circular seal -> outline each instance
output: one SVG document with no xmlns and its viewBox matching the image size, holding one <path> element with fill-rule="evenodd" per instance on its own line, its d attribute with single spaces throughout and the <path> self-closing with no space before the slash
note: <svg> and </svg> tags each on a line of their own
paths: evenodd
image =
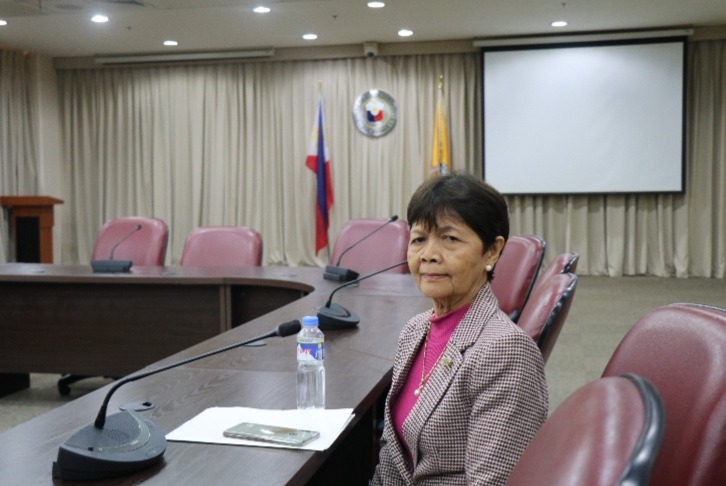
<svg viewBox="0 0 726 486">
<path fill-rule="evenodd" d="M 353 119 L 356 126 L 363 134 L 372 137 L 380 137 L 386 135 L 392 130 L 396 123 L 397 117 L 397 110 L 394 99 L 388 94 L 382 91 L 373 89 L 363 93 L 356 100 L 353 107 Z"/>
</svg>

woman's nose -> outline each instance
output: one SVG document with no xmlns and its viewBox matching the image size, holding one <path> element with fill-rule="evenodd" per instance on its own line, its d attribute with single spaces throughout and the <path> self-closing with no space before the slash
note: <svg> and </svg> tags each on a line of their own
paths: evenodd
<svg viewBox="0 0 726 486">
<path fill-rule="evenodd" d="M 428 262 L 432 262 L 439 261 L 440 257 L 440 250 L 436 242 L 429 240 L 423 247 L 421 256 L 422 260 Z"/>
</svg>

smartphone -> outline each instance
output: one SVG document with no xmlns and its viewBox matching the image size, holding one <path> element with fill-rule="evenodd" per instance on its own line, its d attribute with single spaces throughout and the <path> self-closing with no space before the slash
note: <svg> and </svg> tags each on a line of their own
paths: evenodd
<svg viewBox="0 0 726 486">
<path fill-rule="evenodd" d="M 222 434 L 227 437 L 281 444 L 293 446 L 301 446 L 319 437 L 319 432 L 285 427 L 246 422 L 243 422 L 225 430 Z"/>
</svg>

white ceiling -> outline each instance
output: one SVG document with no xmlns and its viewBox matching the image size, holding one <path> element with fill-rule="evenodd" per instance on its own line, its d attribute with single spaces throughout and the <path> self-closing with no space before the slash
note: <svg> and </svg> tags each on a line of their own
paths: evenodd
<svg viewBox="0 0 726 486">
<path fill-rule="evenodd" d="M 371 41 L 383 43 L 470 39 L 493 36 L 564 33 L 687 26 L 726 25 L 726 0 L 525 0 L 387 0 L 384 9 L 369 9 L 366 0 L 0 0 L 0 18 L 9 22 L 0 28 L 0 46 L 16 48 L 53 57 L 74 57 L 101 54 L 200 51 L 270 47 L 274 48 L 355 44 Z M 101 12 L 111 17 L 107 24 L 90 23 L 90 15 Z M 251 8 L 261 4 L 269 6 L 273 11 L 263 15 L 253 13 Z M 568 20 L 569 27 L 555 30 L 548 24 L 559 19 Z M 404 27 L 413 30 L 414 36 L 399 38 L 396 31 Z M 319 35 L 316 41 L 304 41 L 301 36 L 309 31 Z M 180 44 L 172 48 L 162 47 L 162 41 L 176 39 Z"/>
</svg>

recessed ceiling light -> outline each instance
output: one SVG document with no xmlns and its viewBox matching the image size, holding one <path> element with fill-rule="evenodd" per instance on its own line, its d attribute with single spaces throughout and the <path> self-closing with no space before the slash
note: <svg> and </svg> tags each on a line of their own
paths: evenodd
<svg viewBox="0 0 726 486">
<path fill-rule="evenodd" d="M 103 23 L 108 22 L 109 18 L 107 16 L 99 14 L 92 16 L 91 21 L 92 21 L 96 23 Z"/>
<path fill-rule="evenodd" d="M 559 20 L 557 21 L 553 21 L 551 24 L 552 27 L 559 28 L 565 27 L 569 24 L 565 21 L 563 20 Z"/>
<path fill-rule="evenodd" d="M 381 1 L 369 1 L 366 5 L 370 8 L 381 8 L 385 7 L 385 3 Z"/>
<path fill-rule="evenodd" d="M 308 33 L 303 35 L 303 39 L 308 40 L 315 40 L 318 38 L 317 34 L 312 33 Z"/>
<path fill-rule="evenodd" d="M 408 37 L 413 35 L 413 31 L 412 31 L 408 29 L 402 29 L 398 31 L 398 35 L 401 37 Z"/>
<path fill-rule="evenodd" d="M 253 9 L 254 12 L 257 13 L 263 14 L 264 13 L 268 13 L 272 10 L 270 8 L 263 6 L 258 6 Z"/>
<path fill-rule="evenodd" d="M 163 40 L 163 45 L 168 46 L 177 46 L 178 44 L 178 42 L 174 40 L 165 40 L 164 42 Z"/>
<path fill-rule="evenodd" d="M 4 26 L 7 25 L 8 22 L 4 19 L 0 19 L 0 26 Z"/>
</svg>

